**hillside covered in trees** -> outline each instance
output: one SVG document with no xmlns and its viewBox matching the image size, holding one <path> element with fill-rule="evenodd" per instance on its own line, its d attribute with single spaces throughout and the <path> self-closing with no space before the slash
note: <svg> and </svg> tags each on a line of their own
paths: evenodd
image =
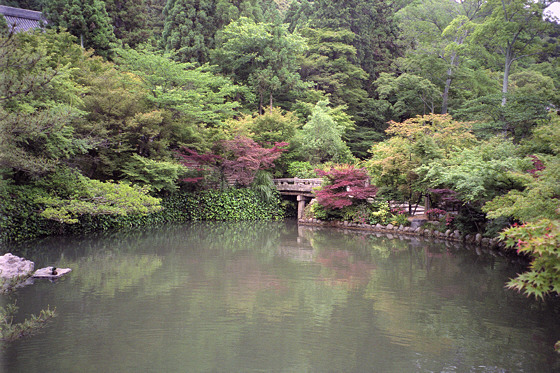
<svg viewBox="0 0 560 373">
<path fill-rule="evenodd" d="M 218 191 L 232 193 L 229 199 L 252 198 L 265 204 L 277 203 L 270 177 L 323 177 L 333 186 L 339 177 L 349 182 L 370 177 L 378 201 L 414 202 L 429 195 L 443 226 L 493 237 L 508 227 L 509 244 L 546 260 L 540 264 L 549 278 L 527 278 L 514 286 L 525 287 L 539 297 L 547 291 L 560 291 L 558 242 L 560 211 L 560 101 L 559 24 L 543 12 L 550 2 L 521 0 L 428 0 L 416 1 L 314 0 L 85 0 L 2 0 L 3 5 L 42 11 L 48 21 L 45 31 L 14 34 L 0 18 L 0 158 L 1 236 L 5 241 L 70 231 L 79 226 L 87 230 L 137 223 L 131 217 L 141 216 L 144 222 L 175 220 L 173 209 L 183 209 L 183 217 L 221 219 L 220 212 L 194 217 L 183 207 L 205 202 L 185 202 L 186 195 L 202 191 L 216 200 Z M 315 208 L 322 218 L 357 220 L 380 216 L 381 204 L 336 203 L 331 200 Z M 273 207 L 258 216 L 234 216 L 229 218 L 279 218 Z M 145 216 L 161 216 L 153 221 Z"/>
</svg>

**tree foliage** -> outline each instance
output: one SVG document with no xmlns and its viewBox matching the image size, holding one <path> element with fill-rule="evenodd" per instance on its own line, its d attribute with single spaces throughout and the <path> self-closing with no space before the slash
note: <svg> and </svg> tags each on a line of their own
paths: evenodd
<svg viewBox="0 0 560 373">
<path fill-rule="evenodd" d="M 309 48 L 304 55 L 300 63 L 300 74 L 303 80 L 313 82 L 313 89 L 325 92 L 328 96 L 330 102 L 335 106 L 348 105 L 348 112 L 354 115 L 358 113 L 362 103 L 367 97 L 366 84 L 367 74 L 358 63 L 356 49 L 351 43 L 358 36 L 346 29 L 339 30 L 306 28 L 301 31 L 302 35 L 306 38 Z"/>
<path fill-rule="evenodd" d="M 527 271 L 519 275 L 508 282 L 508 287 L 525 293 L 536 298 L 543 299 L 545 295 L 560 294 L 560 220 L 554 220 L 542 219 L 535 222 L 512 227 L 504 231 L 500 236 L 506 243 L 509 248 L 516 249 L 518 253 L 525 254 L 531 258 L 531 262 Z"/>
<path fill-rule="evenodd" d="M 161 210 L 160 199 L 148 195 L 149 189 L 145 187 L 141 187 L 119 183 L 105 182 L 89 179 L 76 172 L 62 169 L 44 182 L 49 184 L 49 195 L 37 195 L 35 202 L 43 206 L 42 217 L 63 223 L 72 224 L 78 222 L 78 217 L 86 214 L 91 216 L 107 214 L 114 215 L 147 214 Z"/>
<path fill-rule="evenodd" d="M 449 153 L 447 157 L 434 160 L 420 167 L 417 171 L 422 177 L 424 182 L 431 188 L 448 188 L 458 193 L 461 200 L 476 204 L 480 204 L 509 191 L 521 189 L 525 178 L 519 173 L 528 167 L 528 161 L 517 155 L 515 145 L 504 139 L 497 138 L 487 143 Z"/>
<path fill-rule="evenodd" d="M 300 141 L 302 154 L 305 159 L 312 163 L 319 163 L 328 161 L 339 162 L 351 161 L 352 157 L 351 153 L 344 141 L 342 137 L 346 129 L 337 123 L 329 113 L 328 101 L 319 101 L 316 105 L 308 121 L 302 128 Z"/>
<path fill-rule="evenodd" d="M 73 0 L 53 0 L 44 2 L 43 11 L 46 15 L 49 27 L 58 27 L 66 30 L 79 39 L 81 44 L 85 48 L 93 48 L 97 54 L 107 57 L 110 55 L 111 44 L 116 40 L 111 25 L 111 21 L 106 9 L 105 2 L 100 0 L 87 0 L 83 1 Z"/>
<path fill-rule="evenodd" d="M 279 158 L 284 149 L 288 144 L 283 142 L 274 144 L 273 148 L 263 148 L 252 139 L 244 137 L 237 137 L 231 140 L 225 140 L 222 144 L 224 154 L 222 162 L 224 175 L 229 182 L 241 186 L 249 186 L 253 181 L 258 171 L 268 169 L 274 166 L 274 161 Z"/>
<path fill-rule="evenodd" d="M 370 198 L 374 198 L 377 192 L 377 188 L 369 184 L 369 177 L 365 169 L 358 169 L 351 166 L 341 166 L 327 171 L 317 170 L 318 175 L 323 177 L 324 181 L 320 190 L 316 192 L 317 202 L 325 208 L 334 210 L 365 202 Z"/>
<path fill-rule="evenodd" d="M 305 88 L 298 73 L 297 56 L 305 50 L 305 40 L 296 32 L 290 33 L 286 25 L 257 22 L 243 16 L 239 20 L 230 23 L 221 31 L 218 37 L 219 42 L 213 60 L 226 75 L 232 76 L 235 81 L 251 86 L 258 99 L 258 110 L 261 115 L 267 100 L 271 111 L 273 108 L 274 96 L 289 91 L 297 91 Z"/>
</svg>

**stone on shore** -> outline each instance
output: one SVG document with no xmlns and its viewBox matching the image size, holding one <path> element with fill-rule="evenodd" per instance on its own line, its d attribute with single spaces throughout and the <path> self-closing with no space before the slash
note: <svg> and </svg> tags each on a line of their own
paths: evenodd
<svg viewBox="0 0 560 373">
<path fill-rule="evenodd" d="M 33 274 L 33 278 L 41 278 L 56 279 L 72 271 L 71 270 L 70 268 L 60 268 L 50 267 L 46 267 L 38 270 Z"/>
<path fill-rule="evenodd" d="M 34 269 L 34 262 L 21 258 L 10 253 L 8 253 L 0 257 L 0 278 L 5 279 L 12 279 L 18 277 L 25 277 L 30 275 Z"/>
</svg>

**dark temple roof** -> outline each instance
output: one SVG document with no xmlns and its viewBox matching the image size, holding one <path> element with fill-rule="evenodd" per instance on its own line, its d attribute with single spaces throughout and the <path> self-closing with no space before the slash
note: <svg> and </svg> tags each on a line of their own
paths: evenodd
<svg viewBox="0 0 560 373">
<path fill-rule="evenodd" d="M 37 11 L 23 9 L 0 5 L 0 12 L 5 18 L 10 30 L 11 30 L 13 26 L 14 32 L 19 32 L 28 31 L 37 28 L 42 28 L 47 22 L 41 12 Z"/>
</svg>

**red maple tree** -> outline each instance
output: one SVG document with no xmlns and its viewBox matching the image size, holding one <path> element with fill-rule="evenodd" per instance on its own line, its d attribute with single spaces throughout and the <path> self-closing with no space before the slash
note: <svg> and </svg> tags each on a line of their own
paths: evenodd
<svg viewBox="0 0 560 373">
<path fill-rule="evenodd" d="M 222 155 L 211 153 L 200 154 L 194 150 L 186 148 L 182 148 L 177 154 L 181 159 L 181 163 L 196 174 L 181 181 L 192 183 L 197 183 L 205 178 L 205 175 L 212 172 L 221 172 L 229 184 L 234 184 L 240 186 L 249 186 L 254 179 L 257 171 L 268 169 L 274 166 L 274 161 L 279 158 L 282 152 L 286 150 L 288 143 L 283 142 L 277 143 L 271 148 L 264 148 L 250 138 L 239 136 L 231 140 L 226 140 L 221 142 L 221 151 Z"/>
<path fill-rule="evenodd" d="M 264 148 L 248 137 L 238 136 L 231 140 L 223 141 L 222 145 L 224 150 L 225 156 L 222 162 L 223 171 L 229 183 L 234 183 L 241 186 L 247 186 L 251 184 L 258 170 L 268 169 L 274 166 L 274 161 L 279 158 L 282 152 L 286 150 L 288 143 L 284 142 L 277 143 L 271 148 Z"/>
<path fill-rule="evenodd" d="M 364 169 L 358 169 L 352 166 L 346 166 L 344 167 L 332 168 L 328 171 L 316 170 L 318 174 L 325 179 L 322 188 L 316 194 L 318 203 L 324 207 L 330 209 L 341 209 L 356 203 L 366 202 L 368 198 L 375 198 L 378 188 L 369 184 L 369 177 Z"/>
</svg>

